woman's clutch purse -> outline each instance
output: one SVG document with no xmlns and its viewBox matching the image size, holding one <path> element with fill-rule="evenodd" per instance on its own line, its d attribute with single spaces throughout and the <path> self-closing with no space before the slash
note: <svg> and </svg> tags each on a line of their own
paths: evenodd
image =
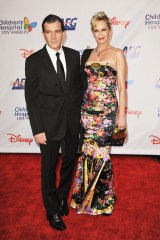
<svg viewBox="0 0 160 240">
<path fill-rule="evenodd" d="M 126 128 L 122 129 L 119 129 L 118 126 L 116 126 L 113 131 L 111 140 L 111 144 L 109 145 L 114 146 L 123 146 L 124 142 L 125 139 L 127 135 L 127 131 Z"/>
</svg>

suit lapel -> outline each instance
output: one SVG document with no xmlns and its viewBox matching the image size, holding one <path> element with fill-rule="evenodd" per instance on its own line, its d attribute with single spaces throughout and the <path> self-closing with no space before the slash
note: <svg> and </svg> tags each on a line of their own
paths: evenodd
<svg viewBox="0 0 160 240">
<path fill-rule="evenodd" d="M 45 63 L 46 65 L 47 63 L 48 68 L 49 68 L 52 79 L 54 77 L 55 80 L 59 82 L 60 82 L 61 85 L 64 92 L 65 94 L 66 90 L 65 82 L 59 79 L 57 75 L 56 71 L 52 62 L 48 53 L 46 49 L 46 46 L 44 46 L 43 50 L 42 48 L 42 53 Z"/>
</svg>

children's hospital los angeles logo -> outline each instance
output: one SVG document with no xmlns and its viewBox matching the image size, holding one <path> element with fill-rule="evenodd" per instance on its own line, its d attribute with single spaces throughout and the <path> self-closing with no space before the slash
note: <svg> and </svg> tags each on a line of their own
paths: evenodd
<svg viewBox="0 0 160 240">
<path fill-rule="evenodd" d="M 156 29 L 160 29 L 160 14 L 155 14 L 157 13 L 151 14 L 149 13 L 145 15 L 145 26 L 149 29 L 153 29 L 151 30 Z"/>
<path fill-rule="evenodd" d="M 0 32 L 3 34 L 29 34 L 27 33 L 32 32 L 33 29 L 37 26 L 37 22 L 31 21 L 26 17 L 25 16 L 23 20 L 9 20 L 3 19 L 5 20 L 0 19 Z"/>
</svg>

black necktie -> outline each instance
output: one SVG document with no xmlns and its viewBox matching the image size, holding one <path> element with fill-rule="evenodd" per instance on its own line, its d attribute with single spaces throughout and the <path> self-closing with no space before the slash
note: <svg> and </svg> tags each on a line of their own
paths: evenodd
<svg viewBox="0 0 160 240">
<path fill-rule="evenodd" d="M 63 66 L 61 61 L 59 57 L 60 53 L 58 52 L 56 53 L 57 59 L 57 74 L 59 79 L 65 81 L 65 75 Z"/>
</svg>

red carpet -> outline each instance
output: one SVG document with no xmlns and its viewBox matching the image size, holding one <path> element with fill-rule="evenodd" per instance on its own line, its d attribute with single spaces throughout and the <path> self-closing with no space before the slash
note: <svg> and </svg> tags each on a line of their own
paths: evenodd
<svg viewBox="0 0 160 240">
<path fill-rule="evenodd" d="M 43 207 L 40 188 L 40 164 L 41 160 L 39 154 L 0 154 L 0 161 L 1 165 L 0 182 L 1 189 L 0 202 L 1 219 L 0 222 L 0 239 L 3 240 L 108 240 L 160 240 L 160 196 L 159 192 L 160 174 L 160 164 L 157 160 L 149 156 L 132 156 L 112 155 L 112 161 L 114 170 L 115 182 L 115 189 L 117 197 L 117 201 L 115 210 L 111 216 L 98 216 L 76 215 L 74 210 L 70 208 L 70 214 L 64 220 L 67 226 L 67 230 L 62 232 L 50 228 L 49 224 L 45 217 L 45 211 Z"/>
</svg>

